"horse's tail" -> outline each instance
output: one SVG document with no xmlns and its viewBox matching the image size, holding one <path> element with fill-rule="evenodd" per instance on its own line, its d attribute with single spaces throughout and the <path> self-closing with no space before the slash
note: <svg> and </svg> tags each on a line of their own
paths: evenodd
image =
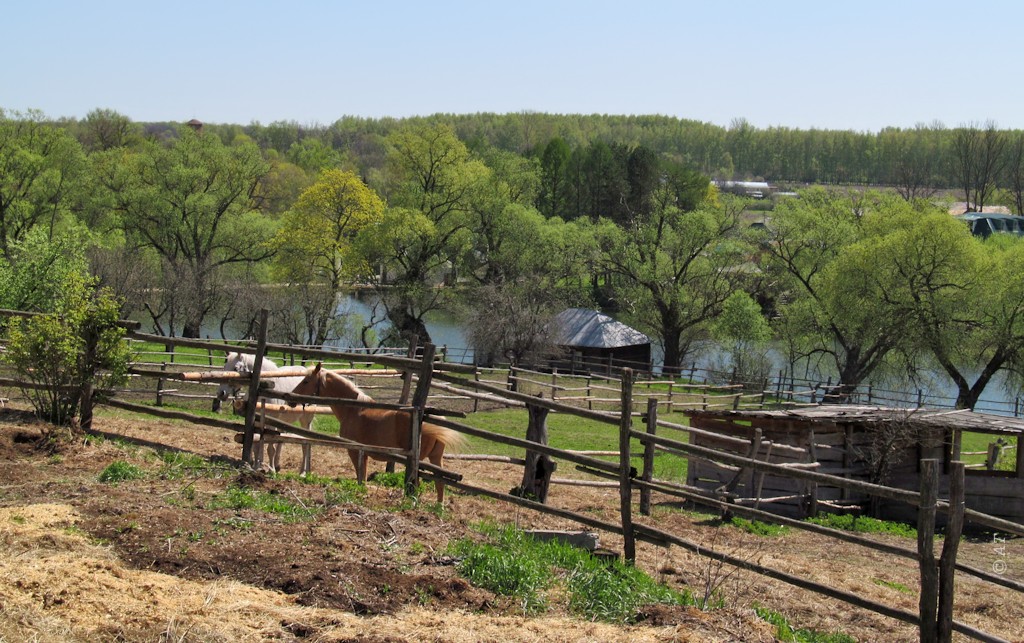
<svg viewBox="0 0 1024 643">
<path fill-rule="evenodd" d="M 466 438 L 460 433 L 454 430 L 429 423 L 430 422 L 424 422 L 421 429 L 423 434 L 432 437 L 445 446 L 446 451 L 451 452 L 457 452 L 466 446 L 467 442 Z"/>
</svg>

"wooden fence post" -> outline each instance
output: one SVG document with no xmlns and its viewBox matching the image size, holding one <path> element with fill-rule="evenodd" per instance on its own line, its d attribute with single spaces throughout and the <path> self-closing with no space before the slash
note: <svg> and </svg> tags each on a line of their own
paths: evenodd
<svg viewBox="0 0 1024 643">
<path fill-rule="evenodd" d="M 959 543 L 963 528 L 965 504 L 965 463 L 961 461 L 950 462 L 949 514 L 947 526 L 939 564 L 938 631 L 938 643 L 950 643 L 952 639 L 955 565 Z"/>
<path fill-rule="evenodd" d="M 262 368 L 262 362 L 266 352 L 268 317 L 268 310 L 264 308 L 260 312 L 260 318 L 259 333 L 246 405 L 242 458 L 243 463 L 251 466 L 253 462 L 253 455 L 254 423 L 260 385 L 260 376 Z"/>
<path fill-rule="evenodd" d="M 162 378 L 157 378 L 156 395 L 156 406 L 161 407 L 163 404 L 163 389 L 165 380 Z M 160 370 L 164 372 L 167 370 L 167 363 L 163 362 L 161 365 Z"/>
<path fill-rule="evenodd" d="M 410 444 L 409 453 L 406 465 L 405 476 L 404 480 L 405 486 L 405 492 L 407 496 L 415 496 L 418 490 L 419 476 L 419 463 L 421 450 L 422 409 L 419 407 L 414 407 L 409 413 L 410 421 Z"/>
<path fill-rule="evenodd" d="M 635 470 L 631 468 L 630 437 L 631 426 L 633 373 L 631 368 L 623 368 L 622 372 L 621 389 L 619 439 L 620 463 L 620 479 L 619 483 L 620 499 L 620 506 L 624 543 L 624 559 L 631 564 L 635 562 L 635 535 L 633 529 L 631 510 L 632 490 L 631 479 L 635 474 Z"/>
<path fill-rule="evenodd" d="M 655 450 L 654 442 L 647 442 L 644 446 L 644 457 L 641 478 L 646 483 L 652 482 Z M 658 403 L 657 398 L 648 398 L 645 420 L 647 425 L 646 432 L 650 435 L 656 435 L 658 417 Z M 645 485 L 640 491 L 640 514 L 650 516 L 651 489 Z"/>
<path fill-rule="evenodd" d="M 399 399 L 399 404 L 407 404 L 411 389 L 411 384 L 413 375 L 411 370 L 406 370 L 402 376 L 403 383 Z M 411 336 L 408 350 L 406 356 L 411 359 L 415 357 L 419 343 L 419 337 L 416 333 Z M 386 473 L 393 473 L 396 468 L 396 462 L 390 459 L 385 466 Z"/>
<path fill-rule="evenodd" d="M 917 520 L 918 540 L 918 553 L 920 576 L 919 608 L 920 630 L 920 642 L 925 643 L 932 643 L 937 640 L 937 629 L 938 575 L 933 547 L 934 541 L 936 507 L 938 492 L 938 464 L 936 459 L 923 459 L 920 463 L 920 501 Z"/>
<path fill-rule="evenodd" d="M 544 505 L 548 494 L 551 476 L 556 468 L 556 464 L 549 455 L 527 449 L 525 459 L 522 484 L 512 493 L 521 497 L 534 499 Z M 529 418 L 525 439 L 544 445 L 548 445 L 548 430 L 546 421 L 550 410 L 537 405 L 527 404 L 527 409 Z M 539 392 L 538 397 L 543 399 L 543 394 Z"/>
<path fill-rule="evenodd" d="M 428 343 L 423 346 L 423 354 L 416 387 L 411 404 L 414 408 L 411 420 L 414 433 L 411 437 L 409 460 L 407 464 L 405 482 L 407 495 L 414 495 L 419 483 L 420 434 L 422 418 L 428 400 L 433 372 L 433 362 L 436 349 L 435 344 Z"/>
</svg>

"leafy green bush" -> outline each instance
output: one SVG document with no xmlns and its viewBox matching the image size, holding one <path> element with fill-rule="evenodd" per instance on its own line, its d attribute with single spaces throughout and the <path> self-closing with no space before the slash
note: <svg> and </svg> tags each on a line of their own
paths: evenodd
<svg viewBox="0 0 1024 643">
<path fill-rule="evenodd" d="M 36 386 L 22 389 L 40 417 L 56 426 L 69 426 L 81 408 L 89 391 L 125 382 L 131 351 L 123 341 L 124 329 L 118 326 L 119 307 L 111 292 L 96 288 L 94 280 L 81 273 L 67 273 L 53 312 L 11 322 L 6 358 L 15 368 L 20 378 Z"/>
<path fill-rule="evenodd" d="M 130 463 L 120 460 L 116 460 L 108 465 L 99 475 L 99 482 L 114 484 L 121 482 L 130 480 L 141 479 L 146 474 L 138 467 Z"/>
</svg>

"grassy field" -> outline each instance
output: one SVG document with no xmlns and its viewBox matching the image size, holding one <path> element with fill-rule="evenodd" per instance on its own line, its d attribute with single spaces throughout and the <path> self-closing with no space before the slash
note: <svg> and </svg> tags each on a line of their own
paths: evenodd
<svg viewBox="0 0 1024 643">
<path fill-rule="evenodd" d="M 989 445 L 1000 440 L 1004 443 L 1002 452 L 995 466 L 995 470 L 1004 471 L 1014 471 L 1016 466 L 1016 449 L 1019 448 L 1017 436 L 1000 436 L 982 433 L 964 432 L 962 436 L 962 443 L 961 447 L 962 459 L 969 465 L 983 465 L 975 468 L 983 468 L 987 460 L 987 453 Z"/>
<path fill-rule="evenodd" d="M 547 418 L 549 445 L 558 449 L 578 451 L 619 451 L 618 426 L 565 414 L 550 413 Z M 472 426 L 508 436 L 524 437 L 528 418 L 523 410 L 503 410 L 479 412 L 462 421 Z M 654 477 L 685 483 L 687 459 L 660 451 L 655 451 Z M 523 457 L 522 449 L 471 436 L 465 452 Z M 638 470 L 642 468 L 643 446 L 634 439 L 631 448 L 634 456 L 633 464 Z M 686 417 L 678 413 L 662 417 L 674 423 L 686 423 Z M 617 456 L 596 456 L 610 461 L 617 462 Z M 643 424 L 634 421 L 634 430 L 643 430 Z M 671 437 L 681 438 L 684 434 L 672 432 Z M 669 429 L 660 429 L 664 433 Z"/>
</svg>

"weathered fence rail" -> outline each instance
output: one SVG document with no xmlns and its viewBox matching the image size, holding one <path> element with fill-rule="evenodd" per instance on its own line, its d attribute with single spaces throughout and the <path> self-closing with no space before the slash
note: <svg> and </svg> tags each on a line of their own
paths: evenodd
<svg viewBox="0 0 1024 643">
<path fill-rule="evenodd" d="M 962 502 L 939 502 L 933 484 L 916 493 L 822 473 L 807 467 L 785 466 L 757 460 L 754 440 L 750 457 L 658 436 L 655 429 L 662 424 L 652 416 L 663 402 L 671 408 L 694 401 L 681 399 L 695 390 L 686 385 L 667 385 L 666 392 L 649 396 L 647 413 L 635 413 L 634 384 L 630 369 L 623 369 L 617 400 L 602 397 L 598 402 L 616 405 L 615 411 L 599 411 L 507 389 L 513 377 L 503 382 L 481 380 L 473 367 L 434 361 L 432 345 L 421 360 L 390 355 L 369 355 L 269 344 L 262 338 L 253 349 L 257 366 L 250 378 L 250 392 L 244 424 L 109 399 L 105 403 L 134 411 L 244 433 L 242 461 L 252 463 L 251 447 L 257 428 L 255 421 L 261 393 L 259 387 L 261 358 L 270 350 L 315 359 L 349 359 L 390 367 L 408 374 L 408 381 L 417 381 L 416 393 L 409 404 L 374 403 L 374 408 L 393 408 L 410 412 L 413 449 L 399 450 L 363 445 L 286 425 L 284 429 L 298 438 L 338 448 L 356 448 L 405 462 L 407 489 L 413 490 L 420 475 L 472 493 L 482 494 L 623 536 L 625 558 L 634 559 L 636 541 L 664 544 L 671 543 L 710 558 L 918 626 L 926 640 L 948 640 L 949 632 L 956 631 L 980 640 L 995 641 L 1000 639 L 952 619 L 952 587 L 950 573 L 931 574 L 934 546 L 928 535 L 934 528 L 934 511 L 950 511 L 953 521 L 966 520 L 1023 536 L 1024 526 L 963 509 Z M 728 503 L 653 477 L 648 453 L 658 448 L 690 458 L 707 459 L 733 467 L 737 475 L 745 471 L 830 485 L 919 506 L 919 552 L 887 550 L 889 554 L 916 559 L 922 564 L 921 596 L 927 596 L 917 614 L 869 601 L 856 595 L 709 548 L 633 519 L 633 493 L 645 491 L 685 497 L 695 501 L 773 522 L 784 523 L 780 516 Z M 577 464 L 578 469 L 617 482 L 619 493 L 619 521 L 612 522 L 467 483 L 455 472 L 418 462 L 416 431 L 424 414 L 434 423 L 469 435 Z M 544 443 L 503 435 L 429 414 L 427 399 L 433 380 L 439 380 L 469 396 L 477 395 L 576 416 L 617 426 L 619 438 L 618 461 L 613 462 L 577 452 L 553 448 Z M 182 340 L 131 332 L 130 336 L 160 343 L 223 351 L 226 344 L 196 340 Z M 706 390 L 701 393 L 700 404 L 740 404 L 745 397 L 761 403 L 764 397 L 731 390 L 712 402 Z M 952 547 L 939 558 L 941 567 L 969 573 L 991 583 L 996 581 L 955 562 L 956 550 Z M 632 465 L 632 443 L 643 446 L 644 472 L 638 472 Z M 817 530 L 820 535 L 877 549 L 855 537 Z M 648 418 L 648 432 L 633 430 L 634 417 Z M 324 403 L 323 398 L 292 396 L 295 402 Z M 260 432 L 278 428 L 268 418 L 261 418 Z M 162 369 L 144 375 L 168 379 L 170 373 Z M 551 385 L 531 375 L 520 383 Z M 1002 587 L 1021 592 L 1020 584 L 1001 582 Z M 556 384 L 551 392 L 580 388 Z M 599 388 L 612 386 L 590 383 L 588 395 Z M 672 388 L 682 388 L 680 398 L 672 398 Z M 667 428 L 693 432 L 692 428 L 676 425 Z"/>
</svg>

